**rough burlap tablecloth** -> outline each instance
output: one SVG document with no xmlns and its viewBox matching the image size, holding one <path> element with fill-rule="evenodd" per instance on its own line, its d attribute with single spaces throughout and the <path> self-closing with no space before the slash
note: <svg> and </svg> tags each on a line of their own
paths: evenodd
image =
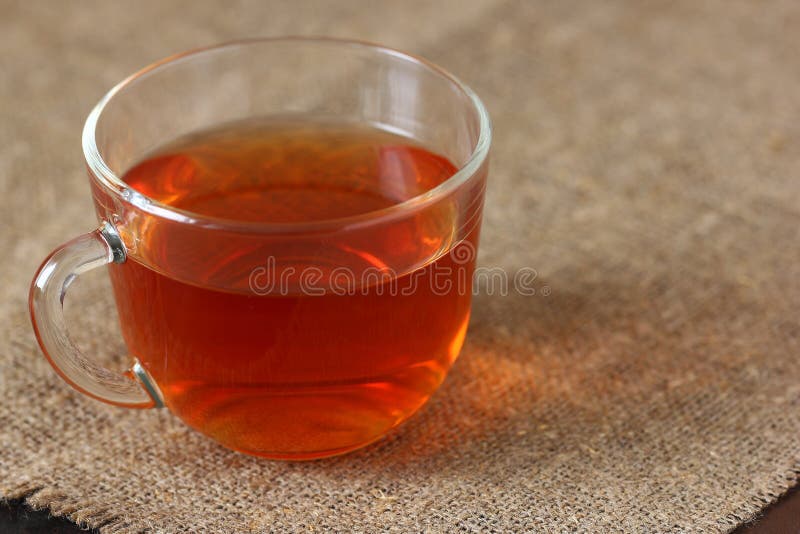
<svg viewBox="0 0 800 534">
<path fill-rule="evenodd" d="M 714 532 L 727 530 L 749 519 L 795 483 L 800 467 L 800 175 L 800 6 L 792 0 L 769 2 L 482 2 L 413 0 L 390 5 L 364 2 L 183 2 L 1 2 L 0 7 L 0 400 L 0 497 L 19 498 L 105 532 L 259 532 L 271 530 L 538 531 Z M 165 411 L 125 411 L 93 401 L 71 390 L 51 370 L 34 343 L 25 298 L 35 267 L 54 246 L 96 225 L 78 142 L 84 117 L 102 94 L 130 71 L 173 52 L 237 37 L 294 33 L 345 36 L 379 41 L 426 56 L 458 74 L 484 98 L 495 122 L 495 136 L 480 263 L 511 271 L 528 266 L 538 271 L 536 296 L 478 294 L 467 343 L 448 380 L 427 407 L 387 439 L 354 454 L 312 463 L 271 462 L 230 452 L 191 431 Z M 82 279 L 68 302 L 71 321 L 88 353 L 125 353 L 108 320 L 114 306 L 103 274 Z"/>
</svg>

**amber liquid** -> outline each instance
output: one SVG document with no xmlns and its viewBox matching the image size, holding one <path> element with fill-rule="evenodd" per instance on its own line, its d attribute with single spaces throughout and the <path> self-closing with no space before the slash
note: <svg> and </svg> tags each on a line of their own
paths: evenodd
<svg viewBox="0 0 800 534">
<path fill-rule="evenodd" d="M 471 276 L 472 262 L 455 264 L 450 255 L 438 253 L 414 272 L 360 286 L 351 294 L 305 294 L 293 285 L 263 294 L 246 290 L 248 269 L 237 269 L 225 286 L 204 287 L 202 273 L 181 282 L 133 258 L 111 269 L 123 333 L 130 350 L 156 381 L 169 408 L 191 426 L 231 448 L 271 458 L 308 459 L 342 453 L 374 441 L 415 412 L 437 388 L 462 346 L 469 316 L 470 294 L 455 284 L 447 291 L 431 280 L 433 270 L 451 267 L 452 276 Z M 409 139 L 368 126 L 284 121 L 248 121 L 194 134 L 165 146 L 127 172 L 123 179 L 136 190 L 156 200 L 196 214 L 237 221 L 289 223 L 326 220 L 357 215 L 392 206 L 437 186 L 456 171 L 452 163 Z M 419 254 L 421 258 L 452 246 L 419 233 L 452 221 L 415 220 L 415 232 L 376 233 L 373 239 L 394 239 L 389 249 Z M 340 247 L 344 252 L 333 259 L 326 253 L 297 260 L 299 269 L 313 265 L 362 268 L 365 258 L 384 267 L 381 259 Z M 219 253 L 219 246 L 210 239 L 208 247 L 194 242 L 181 271 L 191 270 L 193 259 Z M 168 234 L 160 236 L 161 247 L 183 246 Z M 276 246 L 273 251 L 284 267 L 292 256 Z M 237 262 L 235 250 L 218 262 Z M 448 212 L 439 211 L 429 217 L 445 217 Z"/>
</svg>

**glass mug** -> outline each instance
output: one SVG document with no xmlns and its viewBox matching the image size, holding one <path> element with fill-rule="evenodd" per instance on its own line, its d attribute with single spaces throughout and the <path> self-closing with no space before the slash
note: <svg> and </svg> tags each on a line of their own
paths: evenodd
<svg viewBox="0 0 800 534">
<path fill-rule="evenodd" d="M 107 403 L 130 408 L 166 407 L 190 426 L 233 450 L 274 459 L 312 459 L 343 453 L 371 443 L 411 416 L 438 388 L 458 354 L 465 337 L 470 310 L 471 282 L 483 206 L 491 132 L 488 114 L 476 94 L 450 74 L 420 58 L 372 44 L 324 38 L 278 38 L 236 42 L 176 55 L 147 67 L 114 87 L 90 113 L 81 138 L 100 228 L 61 245 L 44 261 L 32 283 L 29 301 L 34 330 L 42 350 L 59 375 L 80 392 Z M 255 117 L 281 116 L 366 124 L 407 137 L 453 163 L 453 172 L 437 185 L 387 207 L 343 217 L 309 221 L 269 222 L 214 217 L 169 205 L 129 186 L 121 177 L 153 149 L 193 132 Z M 107 265 L 132 368 L 115 373 L 86 357 L 70 340 L 61 305 L 70 283 L 81 273 Z"/>
</svg>

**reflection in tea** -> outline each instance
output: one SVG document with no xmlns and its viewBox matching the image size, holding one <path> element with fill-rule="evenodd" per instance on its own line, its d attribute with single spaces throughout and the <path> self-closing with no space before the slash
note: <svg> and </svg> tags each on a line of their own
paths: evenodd
<svg viewBox="0 0 800 534">
<path fill-rule="evenodd" d="M 373 242 L 368 250 L 332 241 L 316 249 L 302 248 L 302 236 L 273 243 L 269 251 L 229 250 L 215 266 L 197 259 L 219 254 L 219 250 L 204 250 L 201 242 L 188 244 L 172 238 L 168 227 L 147 230 L 160 235 L 140 240 L 144 245 L 187 250 L 180 258 L 181 265 L 159 265 L 158 271 L 133 258 L 110 267 L 124 336 L 131 352 L 155 379 L 168 406 L 191 426 L 236 450 L 277 458 L 313 458 L 351 450 L 376 439 L 418 409 L 440 384 L 463 343 L 469 315 L 470 291 L 463 288 L 463 279 L 471 279 L 474 257 L 459 258 L 449 253 L 456 230 L 453 211 L 443 208 L 401 219 L 367 237 Z M 407 138 L 371 126 L 339 123 L 251 120 L 197 133 L 164 146 L 128 171 L 123 178 L 133 189 L 175 208 L 210 217 L 252 223 L 303 223 L 355 216 L 390 207 L 436 187 L 457 171 L 451 162 Z M 347 294 L 325 291 L 333 272 L 363 273 L 367 265 L 383 275 L 366 282 L 355 275 Z M 289 273 L 288 284 L 253 287 L 253 272 L 273 276 L 263 268 L 271 262 L 282 274 Z M 392 273 L 388 268 L 395 255 L 414 259 L 412 272 Z M 305 290 L 299 283 L 308 269 L 316 269 L 319 292 Z M 466 241 L 475 245 L 479 221 L 471 221 Z M 159 250 L 139 250 L 136 257 L 157 257 Z M 184 281 L 169 275 L 171 270 L 193 274 Z M 214 280 L 206 286 L 196 281 Z"/>
</svg>

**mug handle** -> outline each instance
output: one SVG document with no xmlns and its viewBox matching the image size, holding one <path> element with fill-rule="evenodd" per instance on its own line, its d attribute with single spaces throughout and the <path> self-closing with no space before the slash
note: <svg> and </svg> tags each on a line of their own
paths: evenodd
<svg viewBox="0 0 800 534">
<path fill-rule="evenodd" d="M 82 235 L 56 248 L 42 264 L 34 277 L 29 294 L 29 307 L 34 330 L 40 347 L 51 364 L 61 377 L 77 390 L 89 396 L 113 405 L 131 408 L 150 408 L 163 406 L 162 397 L 155 383 L 138 361 L 125 373 L 114 372 L 87 359 L 69 337 L 63 311 L 63 302 L 69 285 L 82 273 L 112 263 L 125 263 L 127 255 L 124 245 L 115 228 L 106 221 L 97 230 Z"/>
</svg>

